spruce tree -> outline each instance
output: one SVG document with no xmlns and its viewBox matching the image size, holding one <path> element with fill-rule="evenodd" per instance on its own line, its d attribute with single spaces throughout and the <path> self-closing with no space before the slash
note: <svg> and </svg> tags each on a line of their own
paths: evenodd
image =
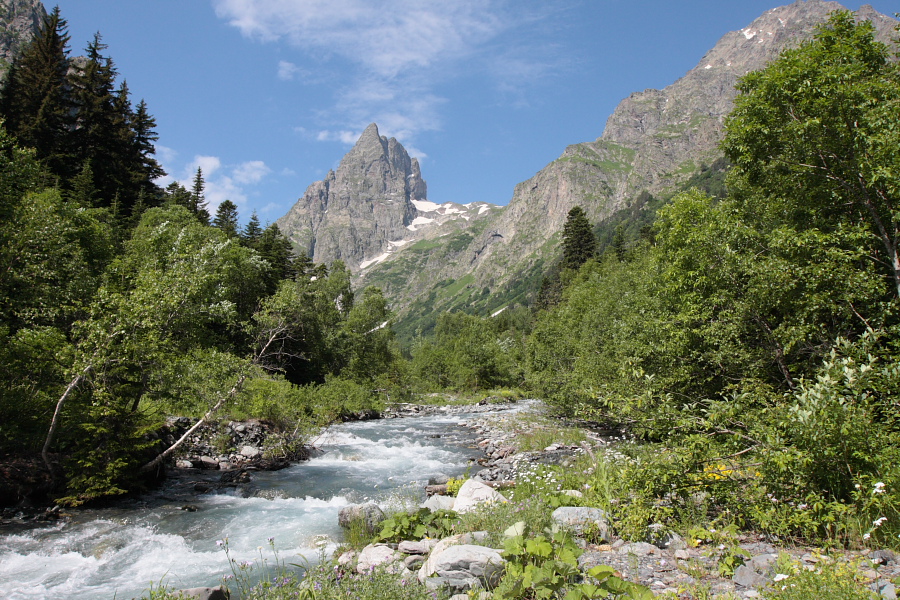
<svg viewBox="0 0 900 600">
<path fill-rule="evenodd" d="M 55 176 L 73 176 L 82 166 L 82 161 L 74 165 L 69 161 L 66 139 L 74 125 L 72 105 L 68 92 L 67 74 L 69 67 L 67 21 L 60 16 L 59 7 L 55 7 L 43 22 L 40 30 L 32 40 L 14 60 L 7 75 L 0 99 L 0 115 L 4 120 L 6 129 L 24 146 L 35 148 L 37 157 L 45 162 Z"/>
<path fill-rule="evenodd" d="M 210 216 L 204 194 L 205 187 L 205 183 L 202 172 L 202 168 L 198 167 L 194 178 L 193 187 L 191 193 L 192 203 L 189 207 L 197 217 L 200 222 L 205 224 L 209 224 Z"/>
<path fill-rule="evenodd" d="M 590 224 L 581 206 L 575 206 L 569 211 L 563 231 L 563 255 L 562 268 L 577 270 L 583 264 L 596 255 L 597 243 Z"/>
<path fill-rule="evenodd" d="M 262 228 L 256 211 L 254 210 L 247 224 L 241 233 L 241 238 L 243 245 L 252 248 L 256 248 L 262 233 Z"/>
<path fill-rule="evenodd" d="M 237 237 L 238 233 L 238 222 L 239 218 L 237 206 L 231 201 L 227 199 L 221 203 L 217 209 L 215 218 L 213 220 L 212 225 L 226 233 L 229 238 Z"/>
</svg>

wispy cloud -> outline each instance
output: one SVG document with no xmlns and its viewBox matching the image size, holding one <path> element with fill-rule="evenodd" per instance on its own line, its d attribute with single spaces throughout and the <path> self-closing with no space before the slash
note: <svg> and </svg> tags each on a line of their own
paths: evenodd
<svg viewBox="0 0 900 600">
<path fill-rule="evenodd" d="M 289 81 L 295 78 L 299 72 L 299 68 L 293 63 L 283 60 L 278 62 L 278 78 L 285 81 Z"/>
<path fill-rule="evenodd" d="M 441 129 L 441 106 L 447 101 L 436 90 L 457 76 L 469 76 L 474 68 L 492 81 L 496 89 L 507 94 L 515 85 L 513 77 L 526 74 L 526 64 L 546 64 L 553 59 L 532 57 L 533 45 L 505 46 L 501 57 L 493 46 L 508 32 L 533 25 L 548 10 L 524 10 L 517 0 L 444 0 L 436 3 L 411 0 L 212 0 L 217 14 L 249 38 L 265 42 L 283 41 L 304 53 L 308 63 L 323 71 L 341 72 L 333 106 L 318 113 L 323 127 L 315 138 L 325 141 L 355 142 L 346 132 L 358 132 L 374 120 L 383 133 L 409 143 L 419 133 Z M 297 79 L 300 69 L 294 62 L 280 61 L 277 75 L 284 80 Z M 527 72 L 531 83 L 548 72 L 542 68 Z M 505 71 L 502 63 L 516 67 Z"/>
<path fill-rule="evenodd" d="M 188 189 L 192 189 L 197 169 L 201 169 L 205 184 L 204 195 L 211 213 L 213 213 L 224 200 L 229 199 L 240 207 L 246 205 L 251 186 L 259 183 L 273 171 L 262 161 L 249 161 L 234 165 L 225 165 L 218 156 L 196 155 L 192 160 L 180 167 L 173 167 L 178 154 L 170 150 L 162 153 L 157 146 L 157 153 L 165 170 L 170 174 L 156 182 L 164 187 L 175 180 Z"/>
</svg>

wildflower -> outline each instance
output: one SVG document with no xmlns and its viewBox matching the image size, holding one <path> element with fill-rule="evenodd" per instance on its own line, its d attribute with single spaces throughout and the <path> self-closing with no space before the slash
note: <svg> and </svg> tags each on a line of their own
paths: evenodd
<svg viewBox="0 0 900 600">
<path fill-rule="evenodd" d="M 224 545 L 224 541 L 222 540 L 217 540 L 216 542 L 216 546 L 218 547 L 222 547 Z"/>
<path fill-rule="evenodd" d="M 779 582 L 789 577 L 789 575 L 780 573 L 776 574 L 773 580 L 775 582 Z"/>
<path fill-rule="evenodd" d="M 874 521 L 873 523 L 873 527 L 876 528 L 881 526 L 887 519 L 886 517 L 882 516 Z"/>
<path fill-rule="evenodd" d="M 874 493 L 879 494 L 883 494 L 885 491 L 885 483 L 883 482 L 878 482 L 874 484 L 873 494 Z"/>
<path fill-rule="evenodd" d="M 267 540 L 268 543 L 270 544 L 274 543 L 274 537 L 268 537 Z"/>
<path fill-rule="evenodd" d="M 863 535 L 863 539 L 866 540 L 870 539 L 870 532 L 869 534 L 868 532 Z"/>
</svg>

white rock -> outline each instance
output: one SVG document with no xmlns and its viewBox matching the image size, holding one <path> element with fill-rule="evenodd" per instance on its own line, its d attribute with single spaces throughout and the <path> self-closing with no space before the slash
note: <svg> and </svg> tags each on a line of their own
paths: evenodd
<svg viewBox="0 0 900 600">
<path fill-rule="evenodd" d="M 499 550 L 482 546 L 467 544 L 449 546 L 439 552 L 434 552 L 419 572 L 420 581 L 435 574 L 441 577 L 456 579 L 463 579 L 474 577 L 480 580 L 485 587 L 496 586 L 504 569 L 505 561 L 501 556 Z"/>
<path fill-rule="evenodd" d="M 463 484 L 458 493 L 452 509 L 461 514 L 468 512 L 482 504 L 504 502 L 508 501 L 504 496 L 492 488 L 482 483 L 469 479 Z"/>
<path fill-rule="evenodd" d="M 433 512 L 440 510 L 454 510 L 455 498 L 451 496 L 435 495 L 429 498 L 421 505 L 423 508 L 427 508 Z"/>
<path fill-rule="evenodd" d="M 246 445 L 241 448 L 240 453 L 243 456 L 249 458 L 254 458 L 260 455 L 261 451 L 257 448 L 253 446 Z"/>
<path fill-rule="evenodd" d="M 387 545 L 380 544 L 376 545 L 369 544 L 361 551 L 357 560 L 357 565 L 356 569 L 358 573 L 365 573 L 381 565 L 385 565 L 394 562 L 400 558 L 399 554 Z"/>
</svg>

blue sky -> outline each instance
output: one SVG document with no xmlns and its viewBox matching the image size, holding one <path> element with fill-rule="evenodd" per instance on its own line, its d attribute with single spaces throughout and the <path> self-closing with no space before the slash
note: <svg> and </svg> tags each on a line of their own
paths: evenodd
<svg viewBox="0 0 900 600">
<path fill-rule="evenodd" d="M 746 26 L 764 11 L 780 4 L 777 0 L 434 0 L 57 0 L 63 16 L 68 20 L 73 54 L 78 54 L 98 30 L 136 102 L 144 98 L 158 123 L 158 157 L 171 178 L 188 182 L 199 164 L 207 177 L 207 198 L 213 206 L 227 197 L 238 204 L 243 222 L 256 209 L 263 223 L 281 217 L 312 182 L 336 166 L 368 122 L 377 122 L 382 134 L 397 137 L 420 162 L 431 201 L 508 203 L 515 184 L 524 181 L 560 155 L 567 145 L 598 138 L 617 103 L 634 91 L 667 86 L 695 65 L 723 34 Z M 869 3 L 886 15 L 898 10 L 896 2 L 876 0 Z"/>
</svg>

